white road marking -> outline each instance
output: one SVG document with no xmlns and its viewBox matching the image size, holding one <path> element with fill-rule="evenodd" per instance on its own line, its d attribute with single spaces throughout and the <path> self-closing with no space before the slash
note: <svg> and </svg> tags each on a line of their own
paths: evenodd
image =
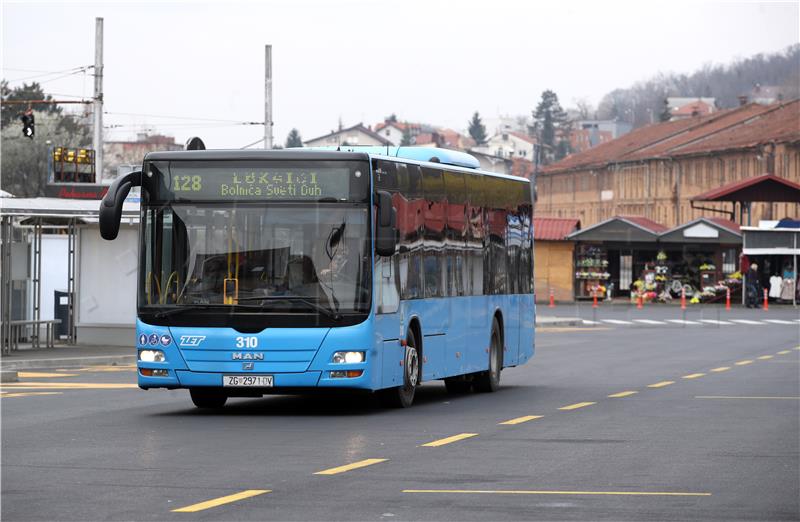
<svg viewBox="0 0 800 522">
<path fill-rule="evenodd" d="M 601 324 L 597 321 L 588 320 L 584 319 L 583 322 L 583 324 L 592 325 L 597 324 Z"/>
<path fill-rule="evenodd" d="M 710 319 L 700 319 L 701 322 L 710 324 L 721 325 L 731 325 L 734 324 L 726 321 Z"/>
<path fill-rule="evenodd" d="M 621 320 L 613 319 L 602 319 L 601 321 L 605 323 L 623 325 L 629 325 L 634 324 L 630 321 Z"/>
<path fill-rule="evenodd" d="M 765 322 L 773 323 L 774 324 L 793 325 L 796 323 L 795 322 L 787 320 L 773 319 L 764 319 Z"/>
<path fill-rule="evenodd" d="M 752 325 L 763 325 L 765 324 L 759 321 L 758 321 L 743 319 L 730 319 L 730 321 L 741 324 Z"/>
<path fill-rule="evenodd" d="M 700 323 L 695 321 L 680 319 L 667 319 L 668 322 L 670 322 L 678 324 L 682 324 L 697 325 L 702 323 Z"/>
<path fill-rule="evenodd" d="M 663 325 L 667 323 L 660 321 L 648 319 L 634 319 L 635 322 L 646 324 L 657 325 Z"/>
</svg>

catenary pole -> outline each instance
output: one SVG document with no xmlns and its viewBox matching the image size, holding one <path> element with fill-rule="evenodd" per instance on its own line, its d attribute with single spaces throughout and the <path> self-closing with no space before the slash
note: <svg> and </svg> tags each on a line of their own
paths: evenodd
<svg viewBox="0 0 800 522">
<path fill-rule="evenodd" d="M 93 145 L 95 152 L 95 170 L 98 183 L 103 175 L 103 97 L 102 81 L 103 79 L 103 17 L 96 17 L 95 46 L 94 87 L 94 102 L 93 106 L 94 114 L 94 122 Z"/>
<path fill-rule="evenodd" d="M 265 52 L 265 118 L 264 122 L 265 127 L 264 144 L 265 149 L 273 149 L 272 120 L 272 45 L 265 45 Z"/>
</svg>

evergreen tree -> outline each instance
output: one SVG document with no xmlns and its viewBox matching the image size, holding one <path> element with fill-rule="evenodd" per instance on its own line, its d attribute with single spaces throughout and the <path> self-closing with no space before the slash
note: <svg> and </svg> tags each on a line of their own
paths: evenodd
<svg viewBox="0 0 800 522">
<path fill-rule="evenodd" d="M 412 137 L 410 127 L 407 123 L 403 130 L 400 146 L 408 146 L 412 145 Z"/>
<path fill-rule="evenodd" d="M 557 144 L 557 130 L 566 130 L 568 123 L 567 115 L 559 103 L 556 93 L 551 90 L 547 90 L 542 93 L 541 100 L 533 113 L 533 117 L 535 122 L 536 134 L 542 144 L 554 149 Z"/>
<path fill-rule="evenodd" d="M 478 112 L 476 111 L 471 119 L 468 123 L 469 127 L 468 128 L 469 135 L 474 139 L 477 145 L 482 145 L 486 143 L 487 139 L 486 128 L 482 122 Z"/>
<path fill-rule="evenodd" d="M 395 123 L 398 121 L 397 117 L 395 113 L 391 113 L 391 115 L 387 117 L 385 117 L 385 122 L 390 123 Z"/>
<path fill-rule="evenodd" d="M 303 147 L 303 142 L 301 136 L 299 132 L 296 128 L 292 128 L 287 137 L 285 144 L 285 148 L 294 148 Z"/>
<path fill-rule="evenodd" d="M 561 159 L 571 152 L 570 140 L 572 131 L 572 124 L 566 112 L 561 106 L 556 93 L 551 90 L 547 90 L 542 93 L 541 100 L 533 112 L 534 124 L 534 133 L 543 147 L 543 163 L 547 164 L 553 159 Z"/>
</svg>

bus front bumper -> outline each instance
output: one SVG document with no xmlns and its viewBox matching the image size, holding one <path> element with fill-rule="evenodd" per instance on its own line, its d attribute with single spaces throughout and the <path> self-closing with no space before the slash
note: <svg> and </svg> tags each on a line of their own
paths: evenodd
<svg viewBox="0 0 800 522">
<path fill-rule="evenodd" d="M 268 375 L 273 376 L 273 391 L 279 393 L 281 389 L 302 388 L 333 388 L 372 389 L 368 368 L 363 368 L 363 373 L 357 377 L 331 377 L 331 372 L 314 370 L 298 373 L 273 373 Z M 223 387 L 223 375 L 237 375 L 241 376 L 264 375 L 263 373 L 241 373 L 200 372 L 185 370 L 167 370 L 167 375 L 157 377 L 141 375 L 141 365 L 138 372 L 138 386 L 143 389 L 158 388 L 166 388 L 171 389 L 201 387 Z M 246 386 L 227 389 L 240 391 L 247 390 Z"/>
</svg>

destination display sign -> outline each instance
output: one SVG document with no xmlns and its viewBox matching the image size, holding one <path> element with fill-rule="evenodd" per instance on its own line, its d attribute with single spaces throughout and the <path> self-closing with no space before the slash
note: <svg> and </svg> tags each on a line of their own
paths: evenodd
<svg viewBox="0 0 800 522">
<path fill-rule="evenodd" d="M 183 165 L 179 162 L 173 162 L 166 172 L 162 172 L 162 198 L 176 200 L 329 200 L 344 201 L 349 199 L 351 188 L 351 178 L 366 178 L 366 174 L 348 167 L 319 167 L 224 165 Z"/>
</svg>

